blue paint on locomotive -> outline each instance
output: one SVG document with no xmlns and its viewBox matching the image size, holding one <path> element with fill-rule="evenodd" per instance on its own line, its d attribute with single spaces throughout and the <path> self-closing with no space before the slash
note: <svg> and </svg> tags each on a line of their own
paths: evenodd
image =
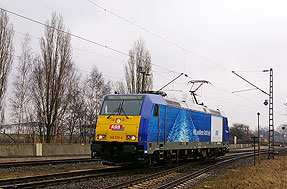
<svg viewBox="0 0 287 189">
<path fill-rule="evenodd" d="M 191 118 L 186 110 L 180 110 L 174 123 L 170 131 L 171 132 L 168 132 L 167 142 L 199 142 L 199 138 L 198 136 L 193 134 L 193 131 L 195 128 L 194 124 Z"/>
<path fill-rule="evenodd" d="M 150 120 L 154 104 L 157 104 L 166 105 L 166 103 L 162 96 L 149 94 L 146 94 L 143 101 L 141 111 L 140 113 L 141 117 L 138 134 L 139 141 L 139 145 L 144 145 L 146 150 L 146 142 L 148 141 L 147 136 L 151 134 L 148 131 L 148 127 Z"/>
<path fill-rule="evenodd" d="M 229 133 L 228 120 L 227 119 L 223 119 L 223 133 L 225 133 L 223 136 L 223 141 L 228 143 L 229 145 Z"/>
<path fill-rule="evenodd" d="M 211 116 L 215 116 L 210 114 L 209 114 L 192 110 L 168 106 L 162 96 L 156 95 L 147 94 L 144 99 L 140 115 L 141 115 L 141 119 L 139 127 L 139 131 L 138 135 L 139 139 L 139 145 L 144 145 L 144 149 L 147 150 L 147 142 L 164 142 L 164 138 L 166 135 L 166 142 L 211 142 Z M 228 129 L 226 119 L 223 119 L 223 133 L 227 133 L 227 135 L 223 134 L 222 139 L 223 142 L 228 142 L 229 138 L 228 135 Z M 159 105 L 159 117 L 153 115 L 153 112 L 155 104 Z M 225 118 L 221 116 L 217 116 L 217 117 Z M 166 128 L 166 134 L 164 132 Z"/>
<path fill-rule="evenodd" d="M 199 112 L 195 112 L 195 111 L 178 108 L 166 106 L 167 110 L 166 111 L 167 114 L 166 119 L 166 132 L 167 142 L 210 142 L 211 138 L 211 115 Z M 160 112 L 159 116 L 160 122 L 158 122 L 158 117 L 154 117 L 152 111 L 150 118 L 147 134 L 148 133 L 147 141 L 154 142 L 158 141 L 158 131 L 160 132 L 159 137 L 159 142 L 164 142 L 165 112 L 165 106 L 160 106 Z M 160 129 L 158 129 L 158 124 L 160 125 Z"/>
</svg>

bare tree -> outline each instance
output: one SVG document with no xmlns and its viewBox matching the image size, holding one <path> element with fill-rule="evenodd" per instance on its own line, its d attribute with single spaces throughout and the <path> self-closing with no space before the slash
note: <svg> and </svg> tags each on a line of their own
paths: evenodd
<svg viewBox="0 0 287 189">
<path fill-rule="evenodd" d="M 92 130 L 95 123 L 101 107 L 102 101 L 105 95 L 111 92 L 111 85 L 109 81 L 107 83 L 104 79 L 101 72 L 100 73 L 96 67 L 94 67 L 92 71 L 88 76 L 85 81 L 86 85 L 86 95 L 85 93 L 86 99 L 87 108 L 86 112 L 87 118 L 87 123 L 90 129 L 90 133 L 92 133 Z"/>
<path fill-rule="evenodd" d="M 17 72 L 17 74 L 13 83 L 14 90 L 13 91 L 13 96 L 14 97 L 10 98 L 12 109 L 12 116 L 18 124 L 18 136 L 20 132 L 20 129 L 23 134 L 24 132 L 24 122 L 29 122 L 29 113 L 28 113 L 30 108 L 28 106 L 30 99 L 29 91 L 30 83 L 30 75 L 32 66 L 33 56 L 32 50 L 29 44 L 30 44 L 30 36 L 27 34 L 24 39 L 21 45 L 22 47 L 22 53 L 20 58 L 19 56 L 19 63 L 16 68 Z M 28 131 L 30 134 L 32 133 Z"/>
<path fill-rule="evenodd" d="M 126 85 L 123 81 L 115 81 L 117 82 L 113 82 L 113 89 L 116 95 L 117 94 L 127 94 L 128 92 Z"/>
<path fill-rule="evenodd" d="M 0 10 L 0 125 L 4 122 L 4 118 L 5 96 L 7 88 L 7 82 L 9 73 L 10 73 L 13 61 L 13 55 L 14 51 L 13 44 L 12 40 L 13 40 L 14 33 L 12 25 L 9 25 L 9 19 L 7 15 L 7 13 L 2 10 Z"/>
<path fill-rule="evenodd" d="M 248 143 L 250 142 L 250 138 L 253 134 L 253 132 L 250 128 L 249 125 L 247 125 L 240 123 L 234 123 L 229 129 L 229 133 L 230 141 L 233 141 L 234 136 L 236 136 L 238 140 L 238 143 Z"/>
<path fill-rule="evenodd" d="M 74 78 L 75 69 L 72 60 L 72 54 L 71 39 L 69 34 L 61 32 L 65 30 L 62 17 L 53 13 L 51 21 L 47 21 L 47 26 L 45 29 L 45 35 L 41 39 L 41 57 L 38 58 L 35 64 L 33 75 L 33 90 L 34 102 L 37 108 L 38 120 L 40 125 L 44 124 L 46 129 L 46 134 L 45 138 L 47 143 L 53 142 L 54 137 L 59 135 L 65 113 L 70 102 L 72 90 L 72 85 Z"/>
<path fill-rule="evenodd" d="M 67 109 L 67 114 L 65 120 L 65 124 L 69 133 L 70 137 L 69 142 L 72 143 L 74 134 L 79 134 L 81 130 L 81 126 L 86 124 L 85 123 L 85 117 L 86 107 L 84 95 L 83 87 L 81 87 L 80 80 L 80 75 L 77 75 L 76 79 L 74 80 L 72 90 L 71 97 L 71 101 Z"/>
<path fill-rule="evenodd" d="M 147 49 L 146 49 L 144 41 L 141 38 L 135 42 L 132 49 L 128 52 L 130 57 L 127 65 L 125 65 L 125 78 L 127 86 L 128 92 L 133 94 L 135 93 L 139 93 L 142 91 L 148 91 L 152 89 L 153 85 L 153 76 L 151 72 L 152 65 L 151 64 L 151 56 Z M 142 89 L 142 81 L 144 84 L 144 89 Z M 143 80 L 142 74 L 144 74 L 144 82 L 143 82 L 142 78 Z"/>
</svg>

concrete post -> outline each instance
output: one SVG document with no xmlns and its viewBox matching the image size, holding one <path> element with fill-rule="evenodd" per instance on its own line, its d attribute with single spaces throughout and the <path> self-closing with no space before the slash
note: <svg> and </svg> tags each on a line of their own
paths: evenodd
<svg viewBox="0 0 287 189">
<path fill-rule="evenodd" d="M 36 143 L 36 156 L 43 156 L 42 149 L 42 144 L 40 143 Z"/>
</svg>

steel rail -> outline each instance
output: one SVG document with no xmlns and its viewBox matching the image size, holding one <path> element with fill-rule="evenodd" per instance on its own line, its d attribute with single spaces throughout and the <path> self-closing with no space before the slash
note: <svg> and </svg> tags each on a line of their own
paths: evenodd
<svg viewBox="0 0 287 189">
<path fill-rule="evenodd" d="M 239 151 L 235 153 L 227 154 L 225 156 L 221 156 L 216 158 L 217 160 L 224 159 L 227 157 L 237 157 L 239 155 L 245 155 L 250 154 L 254 155 L 254 150 L 249 150 L 251 151 L 247 151 L 243 152 Z M 268 151 L 267 149 L 263 149 L 265 150 L 260 150 L 261 153 L 264 153 Z M 259 151 L 256 151 L 256 155 L 258 152 Z"/>
<path fill-rule="evenodd" d="M 181 170 L 187 168 L 187 166 L 191 166 L 194 165 L 194 161 L 193 163 L 186 164 L 179 167 L 173 168 L 168 170 L 153 174 L 143 177 L 138 178 L 127 182 L 116 184 L 111 186 L 105 187 L 105 189 L 124 188 L 134 186 L 141 184 L 141 186 L 144 185 L 144 182 L 147 182 L 151 180 L 166 176 L 167 175 Z M 218 162 L 218 163 L 230 161 L 233 161 L 241 158 L 253 156 L 254 155 L 253 152 L 249 152 L 251 153 L 239 154 L 234 154 L 227 156 L 223 156 L 216 160 L 223 159 Z M 209 166 L 202 169 L 201 170 L 204 170 L 208 168 Z M 163 188 L 168 188 L 168 186 L 164 186 L 166 187 L 160 187 Z M 216 165 L 211 165 L 214 166 L 218 166 L 218 164 L 214 164 Z M 199 172 L 198 173 L 201 171 L 199 170 L 195 172 Z M 268 152 L 263 152 L 266 153 Z"/>
<path fill-rule="evenodd" d="M 204 168 L 194 172 L 186 175 L 180 178 L 159 187 L 158 189 L 163 189 L 177 186 L 184 183 L 185 182 L 189 180 L 200 176 L 212 170 L 217 169 L 219 165 L 222 165 L 230 162 L 233 161 L 241 159 L 246 158 L 253 156 L 253 154 L 249 154 L 251 155 L 242 155 L 238 157 L 224 160 L 216 163 L 216 164 L 209 166 L 208 166 Z M 267 154 L 267 152 L 262 153 L 265 154 Z"/>
<path fill-rule="evenodd" d="M 152 174 L 145 177 L 141 177 L 136 179 L 130 180 L 132 181 L 127 181 L 123 183 L 117 184 L 110 186 L 104 188 L 104 189 L 121 188 L 127 187 L 138 184 L 138 183 L 142 183 L 142 182 L 162 176 L 166 175 L 179 170 L 186 168 L 187 165 L 191 165 L 194 163 L 190 163 L 177 167 L 173 168 L 157 173 Z"/>
<path fill-rule="evenodd" d="M 68 183 L 78 181 L 87 180 L 95 178 L 99 178 L 115 176 L 126 174 L 130 174 L 137 171 L 138 173 L 139 169 L 130 171 L 132 170 L 122 169 L 120 166 L 115 168 L 97 169 L 93 170 L 89 170 L 70 172 L 54 174 L 37 176 L 31 177 L 16 178 L 10 179 L 4 179 L 0 180 L 0 188 L 13 188 L 17 187 L 24 188 L 39 187 L 43 186 L 54 185 L 62 183 Z M 135 185 L 135 183 L 141 183 L 146 180 L 150 180 L 161 176 L 170 174 L 175 171 L 187 168 L 188 165 L 193 165 L 196 163 L 202 163 L 200 162 L 195 162 L 187 164 L 181 166 L 173 167 L 168 170 L 162 171 L 158 173 L 153 174 L 146 177 L 143 177 L 127 182 L 121 184 L 117 184 L 106 188 L 119 188 L 127 186 Z M 233 157 L 239 155 L 233 154 L 225 157 L 227 159 L 237 159 Z M 161 168 L 160 166 L 155 168 Z"/>
<path fill-rule="evenodd" d="M 138 172 L 138 169 L 131 170 L 126 168 L 118 167 L 114 168 L 109 168 L 103 169 L 89 170 L 73 172 L 60 173 L 58 174 L 43 175 L 31 177 L 27 177 L 11 179 L 6 179 L 0 180 L 0 188 L 18 188 L 16 187 L 23 188 L 35 188 L 42 187 L 64 183 L 69 183 L 73 182 L 93 179 L 98 178 L 108 177 L 121 175 L 125 174 L 129 174 L 133 172 Z M 159 168 L 163 168 L 161 167 L 156 167 Z"/>
<path fill-rule="evenodd" d="M 101 175 L 113 172 L 114 173 L 123 170 L 121 167 L 117 167 L 113 168 L 107 168 L 99 169 L 85 170 L 75 171 L 60 173 L 43 175 L 33 176 L 16 178 L 2 179 L 0 181 L 0 188 L 6 188 L 20 186 L 26 187 L 24 186 L 29 185 L 29 182 L 39 182 L 45 180 L 46 180 L 49 182 L 53 181 L 52 180 L 56 181 L 57 179 L 72 178 L 78 177 L 83 175 L 87 176 L 96 175 L 98 174 Z"/>
<path fill-rule="evenodd" d="M 95 162 L 100 161 L 99 159 L 83 158 L 77 158 L 75 159 L 69 159 L 51 160 L 41 160 L 23 161 L 5 162 L 1 162 L 0 164 L 0 168 L 18 167 L 21 166 L 31 166 L 44 165 L 48 165 L 52 164 L 52 165 L 68 163 L 67 164 L 73 163 L 86 162 Z"/>
</svg>

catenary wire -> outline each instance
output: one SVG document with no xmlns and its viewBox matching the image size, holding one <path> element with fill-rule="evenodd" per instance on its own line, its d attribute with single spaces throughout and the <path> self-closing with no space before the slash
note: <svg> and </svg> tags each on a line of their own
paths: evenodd
<svg viewBox="0 0 287 189">
<path fill-rule="evenodd" d="M 74 49 L 85 52 L 97 55 L 98 56 L 99 56 L 112 59 L 115 60 L 117 60 L 123 63 L 125 63 L 125 61 L 123 60 L 108 56 L 104 55 L 91 51 L 75 47 L 72 48 Z M 22 35 L 29 35 L 29 36 L 39 40 L 42 38 L 29 34 L 18 31 L 16 31 L 14 32 Z M 152 65 L 159 67 L 160 69 L 164 69 L 168 71 L 168 72 L 165 73 L 174 73 L 181 74 L 178 72 L 176 72 L 172 70 L 170 70 L 166 68 L 159 66 L 155 64 Z M 104 75 L 111 78 L 121 79 L 119 80 L 124 80 L 124 79 L 112 76 Z M 91 73 L 89 71 L 85 71 L 85 70 L 77 69 L 80 71 L 87 72 Z M 157 72 L 156 70 L 155 72 Z"/>
<path fill-rule="evenodd" d="M 121 80 L 125 80 L 122 78 L 117 77 L 104 74 L 102 74 L 103 76 L 116 79 Z M 90 71 L 88 71 L 77 68 L 74 68 L 79 71 L 89 73 L 93 73 Z"/>
<path fill-rule="evenodd" d="M 47 27 L 54 29 L 61 32 L 65 34 L 68 34 L 75 38 L 88 42 L 101 47 L 104 48 L 105 48 L 118 53 L 126 56 L 130 56 L 128 54 L 115 49 L 104 45 L 102 44 L 91 40 L 80 36 L 72 33 L 61 30 L 57 28 L 53 27 L 31 18 L 25 16 L 11 11 L 3 8 L 0 8 L 0 10 L 4 11 L 11 14 L 22 18 L 30 21 L 41 25 Z"/>
<path fill-rule="evenodd" d="M 218 66 L 226 70 L 232 71 L 232 70 L 226 67 L 211 60 L 210 59 L 200 55 L 199 54 L 184 47 L 161 36 L 150 30 L 146 29 L 146 28 L 139 25 L 134 22 L 131 21 L 109 10 L 90 0 L 85 0 L 99 8 L 105 10 L 103 11 L 108 12 L 113 15 L 135 26 L 148 33 L 149 33 L 166 42 L 183 50 L 184 51 L 188 52 L 199 58 L 200 58 L 208 62 Z M 261 72 L 258 70 L 259 71 L 255 70 L 257 71 L 238 71 L 241 72 Z M 235 95 L 238 96 L 240 97 L 240 95 Z M 161 68 L 165 69 L 162 67 L 161 67 Z"/>
<path fill-rule="evenodd" d="M 73 46 L 73 49 L 84 52 L 92 54 L 103 57 L 115 60 L 122 62 L 125 62 L 125 60 L 116 58 L 109 56 L 101 54 L 91 51 L 83 49 L 76 47 Z M 42 38 L 29 34 L 28 34 L 29 36 L 37 39 L 39 40 Z M 22 35 L 28 35 L 24 33 L 19 31 L 16 31 L 14 32 Z"/>
<path fill-rule="evenodd" d="M 34 19 L 30 18 L 14 12 L 8 10 L 0 7 L 0 10 L 4 11 L 11 14 L 22 18 L 27 20 L 41 25 L 47 27 L 49 27 L 64 33 L 67 34 L 68 34 L 74 37 L 93 44 L 97 45 L 101 47 L 106 48 L 113 51 L 127 56 L 130 57 L 129 54 L 127 54 L 118 50 L 112 48 L 102 44 L 98 43 L 86 38 L 73 34 L 72 33 L 61 30 L 58 29 L 50 26 Z M 168 70 L 176 73 L 180 73 L 175 71 L 165 68 L 156 64 L 152 63 L 151 64 L 158 67 L 162 69 Z M 20 31 L 19 33 L 21 33 Z"/>
<path fill-rule="evenodd" d="M 70 35 L 74 37 L 99 46 L 127 56 L 129 56 L 129 55 L 125 53 L 102 44 L 96 42 L 91 40 L 74 34 L 55 28 L 43 23 L 38 21 L 19 14 L 2 8 L 0 8 L 2 10 L 14 15 L 33 22 L 44 26 L 47 27 L 49 27 L 57 30 Z M 198 57 L 223 68 L 227 70 L 231 70 L 227 68 L 213 61 L 212 61 L 205 57 L 199 55 L 181 46 L 177 45 L 177 44 L 166 39 L 134 23 L 124 18 L 119 15 L 112 12 L 100 6 L 89 0 L 86 1 L 88 1 L 103 9 L 116 16 L 142 29 L 147 32 L 152 34 L 163 40 L 172 44 L 177 47 L 183 49 L 183 50 L 191 53 Z M 158 65 L 154 64 L 151 64 L 163 69 L 168 70 L 170 69 L 168 69 Z M 175 73 L 180 73 L 178 72 L 177 72 L 170 70 L 171 71 Z M 241 96 L 237 95 L 235 96 L 239 96 L 239 97 Z"/>
<path fill-rule="evenodd" d="M 172 41 L 167 39 L 167 38 L 162 37 L 161 35 L 157 34 L 154 32 L 145 28 L 145 27 L 139 25 L 134 22 L 133 22 L 128 19 L 123 17 L 118 14 L 114 13 L 114 12 L 109 10 L 90 0 L 85 0 L 88 2 L 105 11 L 106 12 L 110 13 L 110 14 L 115 16 L 125 21 L 150 34 L 172 45 L 178 48 L 183 50 L 184 51 L 188 52 L 193 55 L 208 62 L 218 66 L 224 69 L 230 70 L 230 71 L 232 70 L 228 68 L 211 60 L 210 59 L 200 55 L 197 53 L 182 46 Z"/>
</svg>

